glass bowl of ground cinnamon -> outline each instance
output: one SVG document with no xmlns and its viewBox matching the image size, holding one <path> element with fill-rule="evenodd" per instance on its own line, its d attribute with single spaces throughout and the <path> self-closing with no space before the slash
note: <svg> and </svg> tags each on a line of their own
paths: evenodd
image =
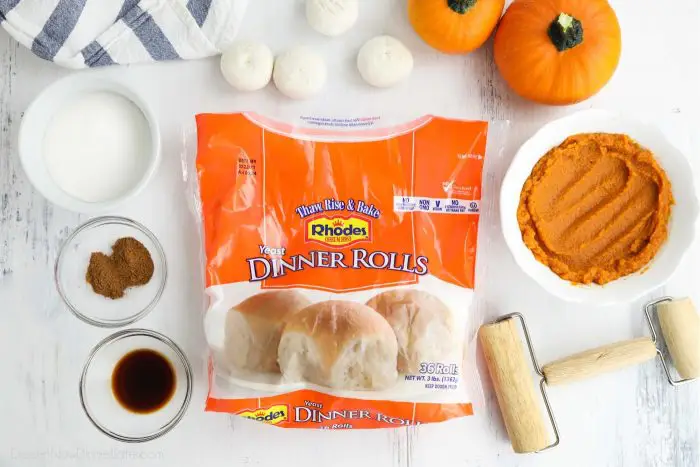
<svg viewBox="0 0 700 467">
<path fill-rule="evenodd" d="M 55 263 L 55 279 L 58 292 L 67 306 L 79 319 L 96 326 L 113 328 L 128 325 L 142 318 L 155 307 L 163 292 L 167 276 L 166 258 L 160 243 L 150 230 L 138 222 L 123 217 L 108 216 L 93 219 L 78 227 L 63 244 Z"/>
</svg>

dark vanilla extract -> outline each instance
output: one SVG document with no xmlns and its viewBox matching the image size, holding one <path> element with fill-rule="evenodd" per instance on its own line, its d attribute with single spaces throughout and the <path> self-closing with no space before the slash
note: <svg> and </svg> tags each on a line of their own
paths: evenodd
<svg viewBox="0 0 700 467">
<path fill-rule="evenodd" d="M 163 354 L 151 349 L 138 349 L 130 352 L 121 358 L 117 364 L 112 374 L 112 390 L 118 402 L 126 409 L 134 413 L 145 414 L 154 412 L 165 406 L 174 395 L 176 384 L 176 378 L 175 371 L 170 361 Z"/>
</svg>

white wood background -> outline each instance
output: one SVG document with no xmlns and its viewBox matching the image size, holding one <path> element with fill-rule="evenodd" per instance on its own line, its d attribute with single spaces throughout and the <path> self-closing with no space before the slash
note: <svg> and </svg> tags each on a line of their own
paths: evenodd
<svg viewBox="0 0 700 467">
<path fill-rule="evenodd" d="M 16 137 L 23 110 L 44 87 L 69 72 L 37 59 L 2 32 L 0 46 L 0 466 L 115 466 L 119 465 L 218 466 L 329 465 L 350 466 L 700 466 L 700 385 L 674 389 L 667 386 L 658 362 L 551 391 L 563 438 L 559 449 L 534 456 L 515 456 L 511 451 L 488 382 L 484 383 L 487 404 L 476 417 L 412 429 L 346 432 L 283 430 L 201 410 L 205 392 L 202 363 L 206 351 L 200 318 L 202 307 L 195 229 L 181 178 L 182 134 L 196 111 L 260 109 L 271 116 L 296 109 L 271 89 L 248 97 L 231 92 L 218 74 L 216 60 L 103 70 L 95 72 L 126 82 L 148 97 L 161 121 L 164 153 L 162 165 L 148 190 L 116 212 L 144 222 L 160 237 L 169 259 L 169 284 L 157 310 L 136 325 L 163 331 L 183 346 L 196 367 L 198 378 L 192 406 L 183 422 L 166 437 L 144 445 L 120 445 L 97 432 L 82 413 L 78 399 L 78 378 L 85 357 L 94 344 L 109 333 L 78 321 L 62 305 L 53 286 L 53 261 L 62 240 L 87 217 L 54 208 L 32 189 L 18 163 Z M 544 122 L 582 107 L 608 108 L 655 120 L 698 167 L 699 161 L 700 87 L 700 4 L 695 0 L 612 0 L 622 25 L 624 48 L 619 70 L 607 88 L 592 100 L 571 108 L 546 108 L 525 102 L 507 91 L 492 62 L 490 45 L 467 57 L 442 56 L 427 49 L 406 26 L 403 0 L 364 1 L 360 25 L 347 41 L 322 41 L 303 23 L 300 0 L 254 0 L 249 10 L 241 37 L 264 39 L 277 51 L 292 43 L 312 43 L 326 54 L 332 77 L 326 94 L 312 104 L 320 114 L 327 108 L 354 110 L 389 108 L 399 112 L 419 109 L 443 114 L 511 121 L 503 155 L 489 154 L 487 194 L 493 207 L 497 185 L 514 150 Z M 479 254 L 478 311 L 493 316 L 519 310 L 527 315 L 541 362 L 596 345 L 643 334 L 641 301 L 628 306 L 603 308 L 572 306 L 552 298 L 516 268 L 500 236 L 494 209 L 485 212 Z M 385 93 L 366 89 L 353 70 L 353 56 L 362 40 L 386 31 L 403 39 L 415 53 L 417 69 L 409 82 Z M 700 249 L 697 245 L 667 288 L 653 294 L 692 295 L 700 304 Z"/>
</svg>

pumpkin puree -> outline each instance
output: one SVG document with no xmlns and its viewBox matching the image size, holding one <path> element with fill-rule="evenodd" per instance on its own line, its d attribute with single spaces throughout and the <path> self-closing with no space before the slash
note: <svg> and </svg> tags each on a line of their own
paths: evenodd
<svg viewBox="0 0 700 467">
<path fill-rule="evenodd" d="M 517 215 L 524 242 L 538 260 L 562 278 L 578 284 L 604 284 L 638 271 L 652 260 L 668 236 L 668 222 L 673 201 L 670 182 L 650 151 L 643 148 L 625 134 L 578 134 L 570 137 L 539 160 L 523 187 Z"/>
</svg>

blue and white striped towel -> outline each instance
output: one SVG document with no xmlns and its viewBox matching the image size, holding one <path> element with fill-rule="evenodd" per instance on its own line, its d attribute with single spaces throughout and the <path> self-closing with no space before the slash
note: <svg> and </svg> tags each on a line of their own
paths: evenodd
<svg viewBox="0 0 700 467">
<path fill-rule="evenodd" d="M 196 59 L 217 54 L 231 43 L 239 28 L 248 0 L 0 0 L 0 22 L 5 30 L 40 57 L 70 68 L 78 68 L 180 59 Z"/>
</svg>

